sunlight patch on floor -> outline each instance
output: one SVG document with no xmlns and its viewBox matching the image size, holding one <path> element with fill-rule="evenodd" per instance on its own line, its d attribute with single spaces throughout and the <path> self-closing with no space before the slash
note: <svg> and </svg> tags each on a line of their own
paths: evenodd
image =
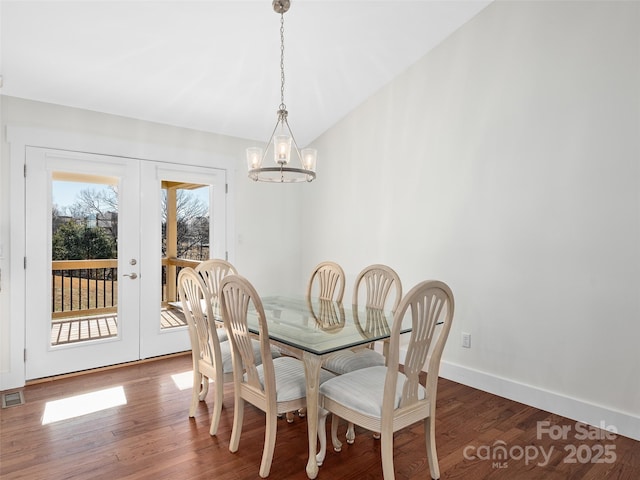
<svg viewBox="0 0 640 480">
<path fill-rule="evenodd" d="M 179 390 L 186 390 L 192 388 L 193 380 L 193 371 L 189 370 L 181 373 L 172 375 L 171 377 L 174 382 L 176 386 Z M 209 384 L 214 383 L 209 378 Z"/>
<path fill-rule="evenodd" d="M 192 388 L 193 378 L 193 372 L 191 370 L 177 374 L 172 375 L 171 377 L 175 384 L 179 390 L 184 390 Z"/>
<path fill-rule="evenodd" d="M 111 388 L 48 402 L 46 404 L 42 422 L 43 425 L 81 416 L 122 405 L 126 404 L 127 402 L 123 386 Z"/>
</svg>

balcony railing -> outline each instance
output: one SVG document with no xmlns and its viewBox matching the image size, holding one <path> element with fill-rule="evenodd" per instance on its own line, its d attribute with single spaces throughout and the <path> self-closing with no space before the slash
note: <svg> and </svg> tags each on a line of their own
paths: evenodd
<svg viewBox="0 0 640 480">
<path fill-rule="evenodd" d="M 176 258 L 165 258 L 162 259 L 162 306 L 166 307 L 169 302 L 178 300 L 177 289 L 177 278 L 181 269 L 185 267 L 190 267 L 195 268 L 201 261 Z"/>
<path fill-rule="evenodd" d="M 101 260 L 65 260 L 52 262 L 52 319 L 74 316 L 91 315 L 115 312 L 117 303 L 117 259 L 105 259 Z"/>
<path fill-rule="evenodd" d="M 52 262 L 52 305 L 51 310 L 53 319 L 115 313 L 117 310 L 118 278 L 117 259 L 103 259 L 99 260 L 65 260 Z M 199 261 L 173 258 L 162 258 L 162 306 L 166 307 L 169 301 L 177 301 L 177 276 L 181 268 L 198 266 Z"/>
</svg>

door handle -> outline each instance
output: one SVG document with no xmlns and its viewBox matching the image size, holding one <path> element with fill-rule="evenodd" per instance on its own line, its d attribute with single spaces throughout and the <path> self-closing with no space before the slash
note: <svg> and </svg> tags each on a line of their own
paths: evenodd
<svg viewBox="0 0 640 480">
<path fill-rule="evenodd" d="M 130 273 L 132 274 L 125 274 L 122 276 L 129 277 L 133 280 L 137 278 L 139 276 L 135 273 Z"/>
</svg>

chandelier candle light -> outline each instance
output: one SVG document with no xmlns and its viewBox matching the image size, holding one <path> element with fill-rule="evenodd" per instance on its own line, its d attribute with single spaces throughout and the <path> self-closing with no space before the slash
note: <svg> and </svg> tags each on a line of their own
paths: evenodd
<svg viewBox="0 0 640 480">
<path fill-rule="evenodd" d="M 272 134 L 264 150 L 259 147 L 251 147 L 247 149 L 248 176 L 255 181 L 285 183 L 312 182 L 316 176 L 316 168 L 317 150 L 310 148 L 299 149 L 288 123 L 286 106 L 284 102 L 284 85 L 285 81 L 284 66 L 284 13 L 288 11 L 290 6 L 290 0 L 273 0 L 273 10 L 281 15 L 281 25 L 280 29 L 281 51 L 280 69 L 281 73 L 281 101 L 277 113 L 277 122 Z M 265 159 L 268 155 L 270 150 L 273 150 L 275 166 L 262 166 Z M 300 167 L 290 165 L 292 153 L 296 156 Z"/>
</svg>

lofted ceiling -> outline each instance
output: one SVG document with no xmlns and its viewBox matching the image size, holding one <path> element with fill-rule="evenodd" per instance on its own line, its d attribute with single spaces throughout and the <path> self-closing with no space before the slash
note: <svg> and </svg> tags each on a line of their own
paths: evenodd
<svg viewBox="0 0 640 480">
<path fill-rule="evenodd" d="M 280 100 L 280 16 L 273 11 L 271 0 L 249 1 L 93 0 L 69 1 L 0 0 L 0 68 L 2 94 L 256 140 L 266 141 L 274 125 Z M 292 0 L 290 10 L 284 15 L 285 55 L 285 99 L 291 127 L 300 147 L 308 144 L 488 5 L 493 0 L 387 0 Z"/>
</svg>

